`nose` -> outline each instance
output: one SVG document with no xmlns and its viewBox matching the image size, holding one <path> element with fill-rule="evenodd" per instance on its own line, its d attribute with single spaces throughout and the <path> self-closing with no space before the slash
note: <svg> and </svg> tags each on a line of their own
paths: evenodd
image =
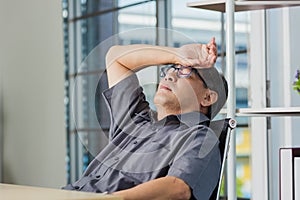
<svg viewBox="0 0 300 200">
<path fill-rule="evenodd" d="M 177 80 L 176 72 L 175 71 L 173 72 L 168 72 L 164 78 L 165 82 L 166 81 L 176 82 Z"/>
</svg>

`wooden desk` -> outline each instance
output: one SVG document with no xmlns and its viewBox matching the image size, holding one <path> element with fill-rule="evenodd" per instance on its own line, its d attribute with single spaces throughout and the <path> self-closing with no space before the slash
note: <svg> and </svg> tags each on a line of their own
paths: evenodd
<svg viewBox="0 0 300 200">
<path fill-rule="evenodd" d="M 69 191 L 58 189 L 54 189 L 38 187 L 25 186 L 6 184 L 1 184 L 0 182 L 0 199 L 3 200 L 72 200 L 122 200 L 122 198 L 117 196 L 110 195 L 106 195 L 94 193 L 82 192 L 73 191 Z"/>
</svg>

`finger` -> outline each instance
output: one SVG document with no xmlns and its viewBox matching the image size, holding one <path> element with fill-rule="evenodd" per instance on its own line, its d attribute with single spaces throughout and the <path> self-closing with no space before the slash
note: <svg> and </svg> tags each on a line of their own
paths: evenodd
<svg viewBox="0 0 300 200">
<path fill-rule="evenodd" d="M 210 40 L 210 44 L 215 45 L 216 44 L 215 41 L 215 37 L 212 37 L 211 42 Z"/>
<path fill-rule="evenodd" d="M 211 46 L 210 50 L 211 48 L 211 51 L 210 52 L 214 54 L 217 54 L 217 47 L 218 46 L 215 45 Z"/>
<path fill-rule="evenodd" d="M 211 48 L 210 48 L 208 53 L 211 55 L 216 55 L 216 49 L 217 48 L 213 47 Z"/>
<path fill-rule="evenodd" d="M 209 50 L 208 52 L 213 54 L 217 54 L 217 48 L 216 44 L 210 44 L 209 48 L 208 46 Z"/>
<path fill-rule="evenodd" d="M 214 64 L 216 62 L 217 58 L 217 56 L 215 55 L 211 55 L 208 57 L 208 61 L 210 64 Z"/>
</svg>

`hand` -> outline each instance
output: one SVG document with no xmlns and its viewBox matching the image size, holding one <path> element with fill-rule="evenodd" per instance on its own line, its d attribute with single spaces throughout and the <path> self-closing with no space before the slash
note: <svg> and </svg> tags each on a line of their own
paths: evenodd
<svg viewBox="0 0 300 200">
<path fill-rule="evenodd" d="M 175 64 L 179 64 L 185 66 L 191 66 L 197 68 L 206 68 L 210 67 L 216 62 L 217 56 L 217 49 L 215 41 L 215 40 L 214 36 L 209 43 L 205 44 L 189 44 L 181 46 L 178 50 L 178 57 L 179 63 L 175 63 Z"/>
</svg>

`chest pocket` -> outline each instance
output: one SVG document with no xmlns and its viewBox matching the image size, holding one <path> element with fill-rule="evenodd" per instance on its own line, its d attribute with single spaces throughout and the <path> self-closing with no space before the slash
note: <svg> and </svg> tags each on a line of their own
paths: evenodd
<svg viewBox="0 0 300 200">
<path fill-rule="evenodd" d="M 125 162 L 122 166 L 122 171 L 123 171 L 130 174 L 131 173 L 134 175 L 141 173 L 148 173 L 156 171 L 159 171 L 167 166 L 169 166 L 172 161 L 174 156 L 170 149 L 166 146 L 158 142 L 150 141 L 148 143 L 144 143 L 142 151 L 134 152 L 127 152 L 127 155 L 124 156 L 127 157 Z"/>
</svg>

